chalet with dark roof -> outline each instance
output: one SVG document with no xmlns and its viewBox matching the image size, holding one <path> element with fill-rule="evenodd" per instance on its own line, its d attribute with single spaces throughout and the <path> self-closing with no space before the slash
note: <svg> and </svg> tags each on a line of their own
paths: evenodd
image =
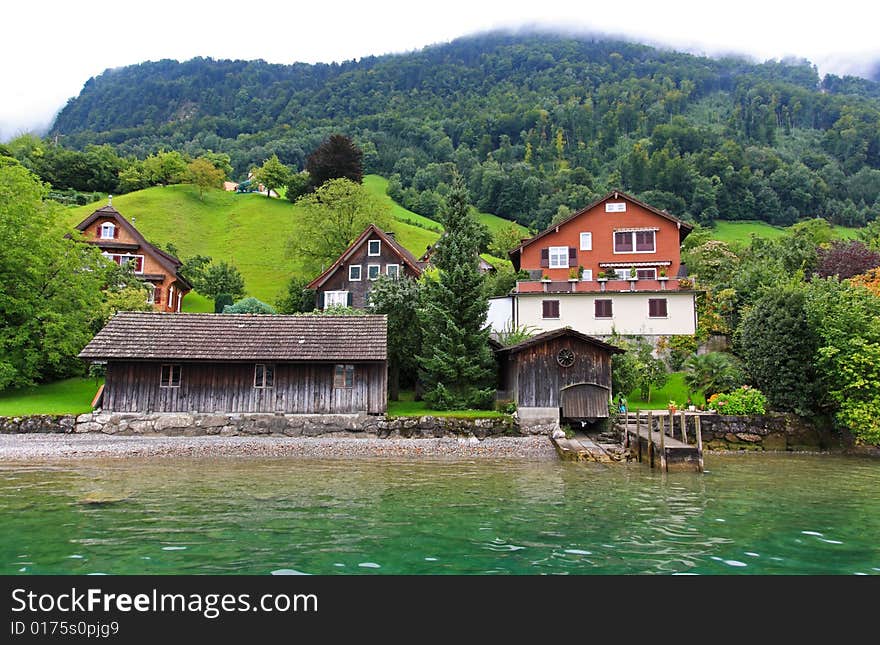
<svg viewBox="0 0 880 645">
<path fill-rule="evenodd" d="M 368 301 L 368 296 L 372 283 L 382 275 L 397 278 L 403 276 L 418 278 L 425 266 L 396 240 L 393 233 L 385 232 L 371 223 L 331 266 L 312 281 L 307 288 L 316 290 L 316 305 L 320 310 L 336 305 L 366 308 Z"/>
<path fill-rule="evenodd" d="M 125 218 L 109 204 L 94 212 L 75 227 L 82 232 L 84 241 L 98 247 L 104 256 L 120 265 L 132 264 L 136 276 L 148 286 L 148 303 L 152 304 L 154 310 L 161 312 L 180 312 L 183 299 L 192 288 L 189 282 L 179 274 L 181 263 L 179 259 L 148 242 L 132 223 Z"/>
<path fill-rule="evenodd" d="M 385 316 L 302 316 L 214 314 L 170 314 L 118 312 L 78 355 L 84 360 L 106 363 L 106 376 L 101 407 L 110 412 L 218 412 L 326 414 L 385 413 L 387 402 L 387 325 Z"/>
</svg>

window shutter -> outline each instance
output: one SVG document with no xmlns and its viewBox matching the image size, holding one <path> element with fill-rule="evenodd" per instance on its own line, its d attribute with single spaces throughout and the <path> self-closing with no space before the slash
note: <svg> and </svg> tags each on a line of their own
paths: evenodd
<svg viewBox="0 0 880 645">
<path fill-rule="evenodd" d="M 549 268 L 549 248 L 541 248 L 541 257 L 540 266 L 543 268 Z"/>
<path fill-rule="evenodd" d="M 569 247 L 568 252 L 568 261 L 569 267 L 578 267 L 577 252 L 577 247 Z"/>
<path fill-rule="evenodd" d="M 161 304 L 161 300 L 162 290 L 160 286 L 156 286 L 154 290 L 154 304 Z"/>
<path fill-rule="evenodd" d="M 322 310 L 325 308 L 325 293 L 322 291 L 319 292 L 318 301 L 318 308 Z"/>
<path fill-rule="evenodd" d="M 346 302 L 347 306 L 351 307 L 353 302 L 353 295 L 351 291 L 347 291 L 349 292 L 346 292 Z"/>
<path fill-rule="evenodd" d="M 114 239 L 118 238 L 119 232 L 119 227 L 114 225 L 112 231 L 113 229 L 113 237 Z"/>
</svg>

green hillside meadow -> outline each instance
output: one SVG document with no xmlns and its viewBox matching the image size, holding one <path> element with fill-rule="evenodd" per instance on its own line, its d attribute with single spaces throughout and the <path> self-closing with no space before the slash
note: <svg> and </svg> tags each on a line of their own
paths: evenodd
<svg viewBox="0 0 880 645">
<path fill-rule="evenodd" d="M 244 277 L 248 294 L 269 303 L 273 303 L 291 276 L 302 272 L 302 263 L 286 251 L 287 240 L 297 233 L 297 206 L 285 200 L 267 198 L 261 195 L 208 191 L 202 201 L 192 185 L 174 185 L 165 187 L 155 187 L 114 197 L 113 206 L 126 217 L 152 242 L 161 245 L 171 241 L 184 257 L 199 254 L 230 261 L 238 267 Z M 391 205 L 394 221 L 391 228 L 400 242 L 417 257 L 437 240 L 442 229 L 440 224 L 396 205 L 385 193 L 386 179 L 376 176 L 367 176 L 364 183 L 371 191 Z M 184 310 L 189 311 L 212 311 L 212 302 L 194 292 L 186 297 Z M 71 225 L 75 225 L 105 203 L 98 203 L 69 209 L 67 219 Z M 489 214 L 479 214 L 480 220 L 494 231 L 506 224 L 506 220 Z"/>
<path fill-rule="evenodd" d="M 262 195 L 229 193 L 217 190 L 207 192 L 202 200 L 191 184 L 152 188 L 114 197 L 113 205 L 152 242 L 161 245 L 171 241 L 184 257 L 199 254 L 230 261 L 238 267 L 244 277 L 248 294 L 273 304 L 291 276 L 303 272 L 302 263 L 287 253 L 287 240 L 297 233 L 297 206 L 281 199 L 269 199 Z M 438 239 L 442 226 L 437 222 L 397 205 L 386 193 L 387 179 L 376 175 L 367 175 L 363 184 L 378 197 L 390 205 L 393 219 L 391 228 L 400 242 L 417 257 Z M 712 231 L 713 237 L 726 242 L 745 241 L 752 235 L 770 238 L 782 235 L 785 229 L 756 221 L 732 222 L 719 221 Z M 190 293 L 184 301 L 184 311 L 213 311 L 212 302 L 198 293 Z M 72 227 L 104 203 L 69 208 L 67 219 Z M 508 220 L 486 213 L 477 213 L 477 218 L 493 232 L 509 224 Z M 856 229 L 835 228 L 839 236 L 846 238 L 854 236 Z M 508 261 L 483 254 L 484 258 L 496 265 Z M 519 226 L 523 236 L 529 235 L 526 228 Z"/>
</svg>

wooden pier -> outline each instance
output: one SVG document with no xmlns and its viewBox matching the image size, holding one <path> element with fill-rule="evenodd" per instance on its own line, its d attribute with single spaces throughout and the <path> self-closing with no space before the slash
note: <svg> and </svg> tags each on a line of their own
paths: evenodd
<svg viewBox="0 0 880 645">
<path fill-rule="evenodd" d="M 665 471 L 688 471 L 703 472 L 703 453 L 700 414 L 695 413 L 655 411 L 628 413 L 622 420 L 624 435 L 624 444 L 635 459 Z M 688 434 L 688 425 L 692 426 L 692 432 Z M 689 443 L 689 437 L 693 438 L 694 443 Z M 679 432 L 676 439 L 676 425 Z"/>
<path fill-rule="evenodd" d="M 610 463 L 614 460 L 603 448 L 582 433 L 576 433 L 572 438 L 550 438 L 556 450 L 561 460 L 570 461 L 587 461 L 601 463 Z"/>
</svg>

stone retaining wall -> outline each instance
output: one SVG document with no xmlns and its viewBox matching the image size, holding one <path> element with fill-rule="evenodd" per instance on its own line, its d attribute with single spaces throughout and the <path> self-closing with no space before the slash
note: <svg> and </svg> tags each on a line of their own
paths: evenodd
<svg viewBox="0 0 880 645">
<path fill-rule="evenodd" d="M 157 413 L 153 414 L 94 412 L 80 415 L 0 417 L 0 433 L 97 433 L 127 435 L 161 435 L 165 436 L 234 435 L 337 436 L 341 433 L 378 437 L 408 437 L 421 438 L 473 436 L 479 438 L 494 436 L 519 436 L 552 433 L 558 424 L 525 424 L 521 427 L 516 416 L 485 419 L 465 419 L 423 416 L 390 418 L 368 415 L 305 415 L 221 413 Z"/>
<path fill-rule="evenodd" d="M 704 448 L 708 450 L 721 450 L 813 451 L 843 449 L 847 447 L 844 439 L 827 428 L 823 428 L 808 419 L 791 414 L 777 413 L 773 414 L 735 416 L 712 414 L 700 414 L 701 430 Z M 688 415 L 686 427 L 689 443 L 695 443 L 695 415 Z M 657 431 L 660 419 L 668 430 L 668 414 L 662 413 L 652 415 L 653 429 Z M 674 437 L 680 437 L 680 416 L 676 414 L 674 424 Z M 646 426 L 647 415 L 642 412 L 642 428 Z M 631 427 L 635 423 L 634 416 L 630 420 Z"/>
<path fill-rule="evenodd" d="M 0 434 L 67 433 L 73 432 L 76 419 L 76 415 L 33 415 L 17 417 L 0 417 Z"/>
</svg>

